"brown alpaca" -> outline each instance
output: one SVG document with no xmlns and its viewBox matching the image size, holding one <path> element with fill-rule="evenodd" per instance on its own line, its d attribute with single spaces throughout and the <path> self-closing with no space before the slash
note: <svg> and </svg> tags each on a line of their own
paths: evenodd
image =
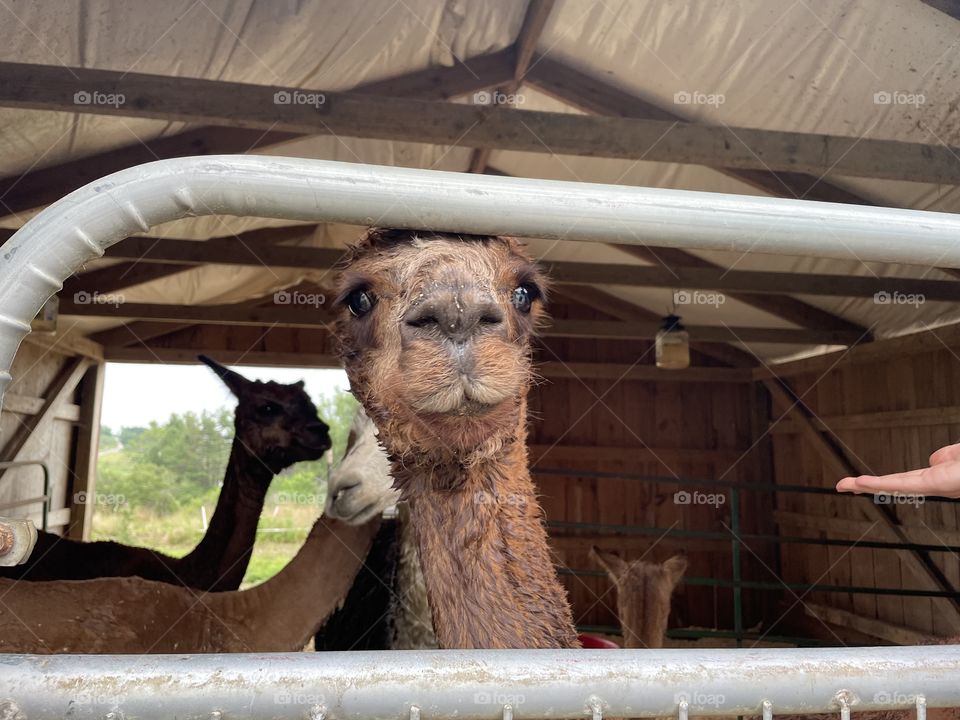
<svg viewBox="0 0 960 720">
<path fill-rule="evenodd" d="M 304 546 L 285 568 L 269 581 L 248 590 L 217 593 L 198 593 L 184 587 L 133 577 L 72 581 L 19 582 L 0 578 L 0 653 L 180 653 L 296 651 L 302 648 L 347 594 L 380 523 L 376 519 L 364 525 L 353 526 L 323 518 L 315 524 Z"/>
<path fill-rule="evenodd" d="M 246 571 L 255 541 L 256 530 L 268 488 L 274 476 L 296 462 L 319 459 L 331 446 L 327 425 L 321 421 L 301 382 L 289 385 L 249 380 L 204 356 L 199 359 L 212 368 L 239 400 L 235 415 L 235 435 L 220 494 L 206 533 L 194 550 L 179 559 L 145 548 L 129 546 L 110 541 L 84 543 L 41 532 L 34 550 L 26 564 L 0 569 L 0 577 L 34 580 L 78 579 L 136 576 L 208 591 L 236 590 Z"/>
<path fill-rule="evenodd" d="M 602 551 L 593 546 L 590 557 L 606 570 L 617 591 L 618 613 L 624 637 L 624 648 L 663 648 L 673 592 L 688 566 L 687 558 L 677 554 L 661 564 L 638 560 L 627 562 L 614 553 Z"/>
<path fill-rule="evenodd" d="M 410 508 L 438 641 L 442 648 L 553 648 L 578 646 L 567 597 L 556 576 L 547 543 L 543 517 L 527 467 L 526 432 L 526 395 L 531 375 L 530 340 L 543 313 L 544 277 L 515 241 L 506 238 L 451 235 L 402 231 L 373 231 L 352 252 L 340 282 L 338 338 L 352 389 L 380 430 L 380 436 L 390 456 L 395 483 Z"/>
</svg>

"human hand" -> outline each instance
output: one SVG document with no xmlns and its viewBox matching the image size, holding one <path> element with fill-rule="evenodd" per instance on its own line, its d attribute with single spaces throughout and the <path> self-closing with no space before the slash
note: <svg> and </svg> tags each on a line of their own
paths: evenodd
<svg viewBox="0 0 960 720">
<path fill-rule="evenodd" d="M 835 488 L 840 492 L 869 493 L 899 493 L 921 495 L 932 495 L 951 498 L 960 498 L 960 443 L 942 447 L 930 456 L 930 467 L 882 476 L 863 475 L 856 477 L 848 477 L 841 479 Z"/>
</svg>

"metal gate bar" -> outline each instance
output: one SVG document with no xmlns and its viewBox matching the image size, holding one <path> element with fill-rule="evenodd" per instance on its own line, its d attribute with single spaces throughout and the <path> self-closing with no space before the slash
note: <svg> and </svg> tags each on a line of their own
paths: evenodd
<svg viewBox="0 0 960 720">
<path fill-rule="evenodd" d="M 0 274 L 0 399 L 10 380 L 9 371 L 17 348 L 44 301 L 61 288 L 63 280 L 122 238 L 182 217 L 220 214 L 452 231 L 689 248 L 802 255 L 960 267 L 960 216 L 943 213 L 687 191 L 501 177 L 279 157 L 210 156 L 158 161 L 117 172 L 69 194 L 34 217 L 5 244 Z"/>
<path fill-rule="evenodd" d="M 758 650 L 644 650 L 416 651 L 188 656 L 0 656 L 0 716 L 33 720 L 125 718 L 144 720 L 199 718 L 298 720 L 362 720 L 370 718 L 488 720 L 535 718 L 541 719 L 702 715 L 760 715 L 768 701 L 774 714 L 824 712 L 902 709 L 915 708 L 919 697 L 931 707 L 960 706 L 960 648 L 949 646 L 920 647 Z"/>
</svg>

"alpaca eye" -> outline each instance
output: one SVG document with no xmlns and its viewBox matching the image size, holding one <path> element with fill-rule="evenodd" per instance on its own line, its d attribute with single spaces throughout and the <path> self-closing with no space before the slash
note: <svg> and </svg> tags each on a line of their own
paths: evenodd
<svg viewBox="0 0 960 720">
<path fill-rule="evenodd" d="M 367 314 L 373 309 L 375 302 L 375 297 L 371 292 L 361 289 L 357 289 L 350 293 L 345 299 L 345 303 L 352 315 L 359 318 Z"/>
<path fill-rule="evenodd" d="M 510 301 L 513 306 L 521 313 L 526 314 L 530 312 L 533 302 L 539 295 L 537 288 L 528 284 L 522 284 L 514 289 L 511 294 Z"/>
<path fill-rule="evenodd" d="M 279 413 L 281 409 L 277 404 L 271 402 L 267 402 L 257 407 L 257 412 L 262 415 L 268 416 L 269 415 L 275 415 Z"/>
</svg>

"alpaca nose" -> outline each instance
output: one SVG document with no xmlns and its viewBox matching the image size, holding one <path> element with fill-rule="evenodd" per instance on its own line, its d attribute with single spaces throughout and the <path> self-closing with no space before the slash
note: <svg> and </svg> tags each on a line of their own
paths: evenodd
<svg viewBox="0 0 960 720">
<path fill-rule="evenodd" d="M 340 487 L 335 493 L 333 499 L 333 503 L 336 504 L 341 501 L 348 492 L 357 487 L 360 483 L 353 483 Z"/>
<path fill-rule="evenodd" d="M 465 291 L 458 288 L 456 291 L 445 291 L 435 292 L 424 301 L 407 312 L 403 318 L 406 326 L 413 329 L 423 329 L 429 331 L 436 331 L 456 343 L 463 343 L 485 330 L 498 329 L 502 328 L 504 317 L 502 311 L 489 295 L 470 290 Z"/>
</svg>

